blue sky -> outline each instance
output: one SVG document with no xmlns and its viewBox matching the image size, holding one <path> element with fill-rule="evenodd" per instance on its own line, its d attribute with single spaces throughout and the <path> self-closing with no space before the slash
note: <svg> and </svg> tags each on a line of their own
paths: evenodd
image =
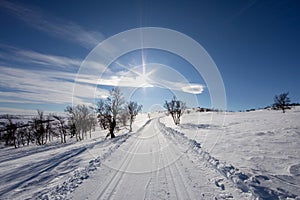
<svg viewBox="0 0 300 200">
<path fill-rule="evenodd" d="M 163 27 L 181 32 L 192 38 L 204 47 L 216 64 L 224 81 L 227 99 L 227 110 L 242 110 L 252 108 L 264 107 L 272 104 L 274 95 L 284 92 L 290 92 L 291 102 L 300 102 L 300 94 L 299 90 L 300 80 L 300 52 L 299 48 L 300 40 L 300 3 L 296 1 L 283 0 L 273 1 L 237 1 L 233 0 L 225 1 L 121 1 L 32 1 L 0 1 L 0 113 L 26 113 L 38 109 L 53 112 L 62 112 L 66 105 L 71 105 L 74 100 L 79 103 L 89 103 L 90 99 L 85 98 L 92 93 L 96 98 L 103 98 L 107 95 L 110 88 L 117 85 L 121 86 L 127 95 L 127 89 L 131 88 L 129 98 L 144 104 L 144 111 L 150 110 L 165 100 L 171 98 L 174 91 L 184 94 L 182 98 L 187 102 L 188 106 L 195 106 L 195 101 L 190 99 L 198 99 L 199 106 L 211 107 L 209 91 L 203 78 L 195 73 L 192 66 L 185 60 L 176 55 L 163 51 L 147 49 L 126 54 L 110 65 L 103 75 L 105 85 L 98 85 L 95 93 L 95 84 L 88 81 L 90 77 L 85 77 L 85 82 L 78 82 L 80 90 L 77 96 L 73 96 L 74 83 L 82 62 L 99 43 L 116 34 L 130 29 L 144 27 Z M 168 81 L 168 89 L 149 85 L 132 89 L 134 82 L 132 78 L 141 73 L 148 74 L 154 81 L 163 80 Z M 185 82 L 196 84 L 198 92 L 190 91 L 180 91 L 180 88 L 186 88 Z M 124 64 L 131 69 L 125 73 Z M 163 74 L 174 73 L 172 77 Z M 91 72 L 91 76 L 100 76 Z M 145 62 L 143 67 L 142 57 Z"/>
</svg>

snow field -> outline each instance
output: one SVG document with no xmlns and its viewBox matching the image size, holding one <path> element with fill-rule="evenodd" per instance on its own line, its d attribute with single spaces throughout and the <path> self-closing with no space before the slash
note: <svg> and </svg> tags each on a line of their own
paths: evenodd
<svg viewBox="0 0 300 200">
<path fill-rule="evenodd" d="M 203 113 L 193 112 L 184 114 L 180 126 L 174 126 L 172 118 L 161 113 L 151 113 L 152 119 L 148 119 L 147 114 L 139 114 L 133 126 L 134 132 L 128 133 L 128 128 L 123 128 L 116 134 L 116 138 L 103 140 L 107 132 L 99 129 L 92 134 L 92 138 L 78 142 L 68 140 L 66 144 L 51 143 L 44 146 L 30 146 L 17 149 L 11 148 L 2 148 L 0 152 L 0 168 L 1 172 L 0 187 L 0 199 L 149 199 L 295 199 L 299 199 L 299 189 L 300 154 L 299 150 L 300 136 L 300 108 L 296 108 L 284 114 L 278 111 L 261 110 L 245 113 Z"/>
<path fill-rule="evenodd" d="M 231 175 L 236 173 L 237 168 L 243 173 L 231 179 L 235 182 L 239 181 L 238 186 L 250 191 L 256 196 L 262 199 L 296 199 L 300 194 L 299 164 L 300 160 L 300 151 L 299 147 L 300 141 L 300 126 L 299 122 L 300 116 L 300 108 L 295 108 L 283 114 L 279 111 L 260 110 L 246 113 L 192 113 L 183 115 L 181 126 L 174 126 L 171 117 L 162 117 L 161 122 L 171 129 L 169 132 L 173 132 L 193 140 L 201 145 L 203 151 L 210 155 L 204 155 L 210 163 L 228 163 Z M 214 116 L 217 120 L 213 120 Z M 213 160 L 209 156 L 214 158 Z"/>
</svg>

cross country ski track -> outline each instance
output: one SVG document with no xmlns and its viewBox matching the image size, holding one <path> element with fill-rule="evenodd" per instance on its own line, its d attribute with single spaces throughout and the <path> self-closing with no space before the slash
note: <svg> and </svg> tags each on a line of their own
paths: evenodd
<svg viewBox="0 0 300 200">
<path fill-rule="evenodd" d="M 69 198 L 76 200 L 77 199 L 251 199 L 251 194 L 243 192 L 235 186 L 233 182 L 229 180 L 194 151 L 192 147 L 184 143 L 172 136 L 166 128 L 161 125 L 158 118 L 152 120 L 144 127 L 129 137 L 121 146 L 102 162 L 100 167 L 82 184 L 75 191 L 70 194 Z"/>
</svg>

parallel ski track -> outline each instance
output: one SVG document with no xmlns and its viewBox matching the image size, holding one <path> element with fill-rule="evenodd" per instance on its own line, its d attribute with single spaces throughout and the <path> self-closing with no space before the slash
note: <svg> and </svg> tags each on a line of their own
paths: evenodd
<svg viewBox="0 0 300 200">
<path fill-rule="evenodd" d="M 174 154 L 174 153 L 179 150 L 174 148 L 174 143 L 168 140 L 169 142 L 169 148 L 173 149 L 172 150 L 167 152 L 168 154 L 169 155 L 163 154 L 163 160 L 167 161 L 167 165 L 169 165 L 164 167 L 165 168 L 167 168 L 169 172 L 173 182 L 176 194 L 176 199 L 194 199 L 192 194 L 191 191 L 188 190 L 188 188 L 185 183 L 184 178 L 180 170 L 179 171 L 178 163 L 176 162 L 180 161 L 180 156 L 177 160 Z M 162 134 L 162 138 L 167 144 L 167 139 L 165 138 L 164 134 L 160 133 Z M 177 177 L 176 179 L 173 177 Z M 172 160 L 172 164 L 171 162 Z"/>
<path fill-rule="evenodd" d="M 158 158 L 157 168 L 153 165 L 151 175 L 150 174 L 148 185 L 145 189 L 144 199 L 151 199 L 150 194 L 151 196 L 153 190 L 157 191 L 162 188 L 154 188 L 149 187 L 149 184 L 154 181 L 157 183 L 165 183 L 168 191 L 175 191 L 171 199 L 193 199 L 191 193 L 187 188 L 185 182 L 176 162 L 170 164 L 170 160 L 174 160 L 174 156 L 171 151 L 166 152 L 160 152 Z M 141 140 L 138 140 L 130 147 L 129 152 L 123 160 L 119 171 L 115 171 L 111 177 L 109 178 L 104 187 L 101 191 L 97 197 L 97 199 L 112 199 L 112 198 L 124 175 L 135 155 L 141 143 Z M 162 133 L 157 133 L 161 135 L 157 137 L 157 142 L 159 146 L 159 150 L 162 150 L 162 144 L 167 143 L 166 139 Z M 166 199 L 170 199 L 170 193 L 166 192 L 163 198 Z M 160 131 L 155 124 L 155 131 Z M 154 185 L 158 187 L 158 184 L 152 184 Z M 175 150 L 173 146 L 171 145 L 172 149 Z M 159 166 L 163 166 L 160 170 Z M 155 163 L 155 160 L 152 161 Z M 152 158 L 155 159 L 155 157 Z"/>
<path fill-rule="evenodd" d="M 135 154 L 138 148 L 141 141 L 139 140 L 137 140 L 131 147 L 128 152 L 130 152 L 131 153 L 127 153 L 126 156 L 122 162 L 121 166 L 120 164 L 120 169 L 122 170 L 115 171 L 111 177 L 108 182 L 105 186 L 101 191 L 97 198 L 98 199 L 111 199 L 112 196 L 117 187 L 120 183 L 120 181 L 126 172 L 130 163 L 134 157 Z"/>
</svg>

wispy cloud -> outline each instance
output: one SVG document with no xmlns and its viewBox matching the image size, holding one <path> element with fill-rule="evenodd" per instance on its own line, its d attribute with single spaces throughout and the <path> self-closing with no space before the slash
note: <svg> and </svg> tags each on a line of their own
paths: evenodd
<svg viewBox="0 0 300 200">
<path fill-rule="evenodd" d="M 47 65 L 51 66 L 64 67 L 76 67 L 80 66 L 81 62 L 82 61 L 77 59 L 71 58 L 67 58 L 67 57 L 51 55 L 38 53 L 38 52 L 23 50 L 21 50 L 15 53 L 21 57 L 26 59 L 25 60 L 33 63 Z"/>
<path fill-rule="evenodd" d="M 50 67 L 54 69 L 77 70 L 80 67 L 82 60 L 80 59 L 73 58 L 62 56 L 53 55 L 49 54 L 45 54 L 30 50 L 26 50 L 17 48 L 13 46 L 6 45 L 0 44 L 0 57 L 2 64 L 14 62 L 16 62 L 24 64 L 35 64 L 41 66 L 46 66 Z"/>
<path fill-rule="evenodd" d="M 48 104 L 70 104 L 73 100 L 77 103 L 87 103 L 84 99 L 88 96 L 107 96 L 108 91 L 104 90 L 99 90 L 95 91 L 95 86 L 93 85 L 76 83 L 78 91 L 74 96 L 73 92 L 74 84 L 74 80 L 76 76 L 76 73 L 71 73 L 55 71 L 43 71 L 23 69 L 19 69 L 2 66 L 0 66 L 1 73 L 0 76 L 0 84 L 2 88 L 6 88 L 5 91 L 0 92 L 0 96 L 1 102 L 13 103 L 17 103 Z"/>
<path fill-rule="evenodd" d="M 25 5 L 4 0 L 0 1 L 0 6 L 8 11 L 14 16 L 28 25 L 38 30 L 46 33 L 52 36 L 73 42 L 78 44 L 84 47 L 89 49 L 95 47 L 98 43 L 104 39 L 103 33 L 96 31 L 87 30 L 81 26 L 73 22 L 55 17 L 50 14 L 45 14 L 40 8 L 31 6 L 25 6 Z"/>
<path fill-rule="evenodd" d="M 91 98 L 104 98 L 108 96 L 108 91 L 104 89 L 96 89 L 97 85 L 80 82 L 75 81 L 80 71 L 81 60 L 68 57 L 54 55 L 44 54 L 34 51 L 21 49 L 11 46 L 0 44 L 0 105 L 15 104 L 32 104 L 32 108 L 36 104 L 43 104 L 52 105 L 59 104 L 61 105 L 74 103 L 77 104 L 89 104 L 92 102 Z M 81 74 L 87 79 L 98 79 L 97 71 L 101 71 L 105 68 L 98 63 L 91 61 L 85 61 L 85 64 L 89 66 L 92 71 L 87 74 Z"/>
<path fill-rule="evenodd" d="M 148 63 L 146 67 L 149 71 L 146 73 L 141 73 L 141 66 L 135 67 L 130 67 L 117 63 L 120 66 L 124 67 L 125 71 L 121 71 L 123 70 L 108 73 L 101 77 L 97 76 L 81 74 L 76 78 L 77 82 L 82 84 L 85 83 L 95 85 L 109 86 L 120 87 L 132 87 L 136 88 L 143 87 L 156 87 L 167 88 L 171 90 L 181 91 L 192 94 L 201 94 L 204 90 L 205 86 L 201 84 L 195 83 L 189 83 L 181 74 L 170 67 L 162 65 L 155 63 Z"/>
<path fill-rule="evenodd" d="M 0 63 L 0 111 L 3 110 L 3 105 L 12 104 L 32 104 L 31 108 L 36 104 L 57 104 L 61 105 L 74 103 L 77 104 L 87 104 L 92 103 L 93 99 L 106 98 L 109 93 L 106 86 L 117 86 L 122 88 L 159 87 L 191 94 L 199 94 L 203 92 L 205 86 L 195 83 L 191 84 L 178 72 L 170 67 L 155 63 L 148 63 L 144 65 L 126 65 L 116 62 L 117 67 L 108 68 L 96 60 L 85 60 L 82 65 L 80 60 L 61 56 L 44 54 L 29 50 L 20 49 L 13 47 L 0 45 L 0 54 L 3 64 Z M 24 66 L 23 68 L 14 66 L 16 61 L 18 66 Z M 36 68 L 31 66 L 36 64 Z M 49 66 L 48 68 L 42 66 Z"/>
</svg>

